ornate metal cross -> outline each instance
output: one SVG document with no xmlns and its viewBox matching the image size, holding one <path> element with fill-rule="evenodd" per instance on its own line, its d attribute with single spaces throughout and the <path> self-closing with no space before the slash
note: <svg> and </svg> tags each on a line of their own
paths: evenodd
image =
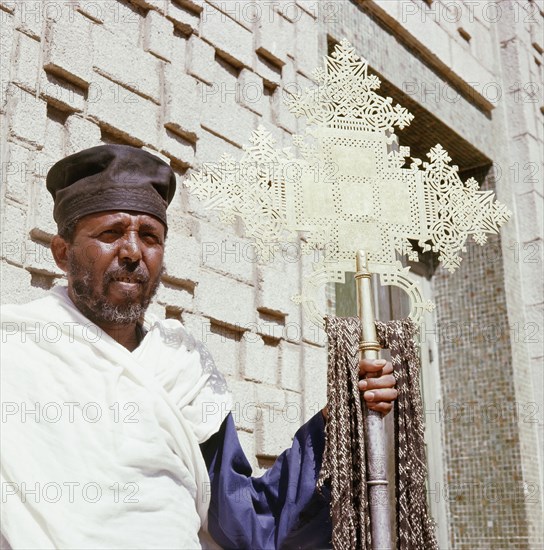
<svg viewBox="0 0 544 550">
<path fill-rule="evenodd" d="M 307 118 L 306 136 L 293 135 L 293 144 L 300 154 L 296 157 L 291 148 L 276 149 L 273 136 L 261 126 L 253 132 L 240 161 L 224 154 L 217 163 L 206 164 L 185 183 L 210 208 L 221 211 L 224 221 L 233 221 L 237 215 L 244 221 L 247 235 L 253 238 L 264 259 L 268 256 L 271 244 L 297 238 L 297 231 L 304 231 L 307 235 L 303 250 L 321 249 L 325 251 L 324 260 L 314 265 L 314 271 L 305 281 L 302 294 L 292 298 L 302 304 L 313 323 L 322 324 L 324 315 L 315 306 L 314 293 L 327 281 L 344 282 L 345 272 L 354 271 L 356 251 L 362 249 L 366 254 L 369 271 L 380 274 L 381 284 L 400 286 L 409 294 L 411 302 L 410 316 L 417 322 L 425 309 L 432 309 L 432 303 L 424 301 L 417 285 L 399 259 L 403 255 L 416 262 L 418 257 L 409 240 L 415 240 L 423 251 L 431 250 L 439 254 L 438 259 L 451 273 L 458 267 L 469 235 L 479 244 L 486 243 L 486 233 L 494 233 L 512 215 L 505 206 L 494 200 L 493 191 L 478 191 L 478 183 L 472 177 L 463 184 L 447 152 L 438 144 L 427 153 L 428 161 L 410 158 L 408 147 L 399 146 L 394 128 L 404 129 L 414 118 L 406 109 L 377 94 L 381 82 L 376 76 L 368 74 L 368 62 L 358 56 L 350 43 L 343 40 L 325 60 L 325 67 L 316 69 L 313 76 L 318 85 L 286 101 L 288 108 L 295 116 Z"/>
</svg>

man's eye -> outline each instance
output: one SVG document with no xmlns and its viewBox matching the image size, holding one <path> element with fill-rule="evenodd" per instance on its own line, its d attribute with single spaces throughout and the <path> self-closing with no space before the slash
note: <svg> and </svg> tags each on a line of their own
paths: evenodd
<svg viewBox="0 0 544 550">
<path fill-rule="evenodd" d="M 109 229 L 101 232 L 99 236 L 103 238 L 110 239 L 114 238 L 120 235 L 119 231 L 114 229 Z"/>
<path fill-rule="evenodd" d="M 143 233 L 142 236 L 143 238 L 149 241 L 158 242 L 160 241 L 159 236 L 153 233 L 145 232 L 147 233 Z"/>
</svg>

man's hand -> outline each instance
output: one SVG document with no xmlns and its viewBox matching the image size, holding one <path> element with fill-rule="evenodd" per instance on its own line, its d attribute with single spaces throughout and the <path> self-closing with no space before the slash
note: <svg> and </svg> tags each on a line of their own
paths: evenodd
<svg viewBox="0 0 544 550">
<path fill-rule="evenodd" d="M 392 410 L 393 402 L 397 397 L 398 393 L 394 386 L 396 381 L 393 375 L 393 368 L 391 363 L 382 359 L 372 360 L 362 359 L 359 364 L 359 371 L 361 379 L 359 382 L 359 388 L 363 393 L 363 397 L 369 409 L 386 414 Z"/>
<path fill-rule="evenodd" d="M 359 364 L 359 371 L 360 377 L 359 386 L 366 404 L 369 409 L 383 413 L 385 415 L 391 411 L 393 406 L 393 402 L 399 394 L 395 388 L 396 381 L 393 375 L 393 369 L 392 364 L 382 359 L 372 360 L 362 359 Z M 322 411 L 325 420 L 327 420 L 328 412 L 328 405 Z"/>
</svg>

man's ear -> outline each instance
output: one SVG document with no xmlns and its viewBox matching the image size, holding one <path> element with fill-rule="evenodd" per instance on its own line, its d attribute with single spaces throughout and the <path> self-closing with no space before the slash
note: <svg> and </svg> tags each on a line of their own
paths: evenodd
<svg viewBox="0 0 544 550">
<path fill-rule="evenodd" d="M 58 267 L 66 273 L 68 269 L 68 252 L 70 245 L 68 242 L 58 235 L 55 235 L 51 242 L 51 249 L 53 257 Z"/>
</svg>

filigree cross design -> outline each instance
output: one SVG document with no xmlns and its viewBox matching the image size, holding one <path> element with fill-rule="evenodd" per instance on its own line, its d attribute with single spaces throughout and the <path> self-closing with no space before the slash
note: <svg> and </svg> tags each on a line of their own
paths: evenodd
<svg viewBox="0 0 544 550">
<path fill-rule="evenodd" d="M 399 145 L 393 129 L 407 127 L 414 118 L 406 109 L 377 94 L 381 80 L 368 73 L 368 62 L 357 55 L 349 42 L 344 39 L 325 60 L 325 66 L 312 72 L 318 86 L 286 100 L 287 107 L 295 116 L 307 118 L 306 136 L 293 135 L 293 144 L 298 156 L 289 148 L 277 149 L 272 135 L 261 126 L 253 132 L 240 160 L 224 155 L 215 163 L 206 163 L 185 182 L 189 189 L 210 208 L 221 212 L 223 221 L 232 222 L 237 216 L 244 221 L 247 236 L 253 239 L 262 258 L 267 259 L 273 243 L 297 239 L 298 230 L 307 233 L 303 251 L 324 250 L 324 259 L 314 265 L 314 272 L 305 278 L 302 293 L 293 297 L 315 324 L 322 325 L 324 315 L 316 306 L 316 292 L 327 282 L 344 282 L 345 273 L 354 271 L 356 250 L 366 251 L 369 271 L 380 274 L 381 284 L 400 286 L 408 293 L 411 303 L 410 317 L 420 323 L 424 311 L 433 309 L 433 303 L 423 300 L 418 286 L 400 260 L 403 255 L 415 262 L 419 256 L 410 241 L 417 241 L 420 250 L 438 252 L 438 260 L 452 273 L 459 267 L 467 238 L 471 235 L 476 243 L 484 245 L 488 233 L 495 233 L 511 216 L 510 210 L 494 199 L 494 192 L 478 190 L 478 183 L 472 178 L 463 183 L 447 152 L 438 144 L 427 153 L 428 161 L 411 158 L 409 148 Z"/>
</svg>

